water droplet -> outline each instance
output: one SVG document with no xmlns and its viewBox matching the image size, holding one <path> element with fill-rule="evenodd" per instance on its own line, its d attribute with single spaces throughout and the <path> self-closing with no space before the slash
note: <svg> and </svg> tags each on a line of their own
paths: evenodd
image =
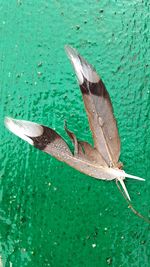
<svg viewBox="0 0 150 267">
<path fill-rule="evenodd" d="M 104 123 L 103 119 L 99 116 L 98 118 L 98 122 L 101 127 L 105 124 Z"/>
</svg>

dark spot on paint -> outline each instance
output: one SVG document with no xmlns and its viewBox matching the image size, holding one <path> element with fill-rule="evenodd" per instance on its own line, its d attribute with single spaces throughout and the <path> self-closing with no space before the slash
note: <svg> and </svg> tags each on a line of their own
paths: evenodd
<svg viewBox="0 0 150 267">
<path fill-rule="evenodd" d="M 27 220 L 28 219 L 24 216 L 20 218 L 21 223 L 25 223 Z"/>
<path fill-rule="evenodd" d="M 113 258 L 109 257 L 107 259 L 106 257 L 106 262 L 108 265 L 112 265 L 112 259 Z"/>
<path fill-rule="evenodd" d="M 88 191 L 92 190 L 91 189 L 91 186 L 88 186 Z"/>
<path fill-rule="evenodd" d="M 102 83 L 102 79 L 101 81 L 100 79 L 98 83 L 93 83 L 84 78 L 84 81 L 82 85 L 80 85 L 80 87 L 82 94 L 90 94 L 90 93 L 97 96 L 101 96 L 106 98 L 110 98 L 105 86 L 103 82 Z"/>
<path fill-rule="evenodd" d="M 44 63 L 40 62 L 38 64 L 39 69 L 41 66 L 42 68 L 42 64 Z"/>
<path fill-rule="evenodd" d="M 51 143 L 58 138 L 59 138 L 59 136 L 54 130 L 44 126 L 42 126 L 43 128 L 43 134 L 41 136 L 35 137 L 29 137 L 33 140 L 34 144 L 35 147 L 41 150 L 44 150 L 47 145 Z"/>
<path fill-rule="evenodd" d="M 78 25 L 76 25 L 76 30 L 79 30 L 80 28 L 80 26 Z"/>
</svg>

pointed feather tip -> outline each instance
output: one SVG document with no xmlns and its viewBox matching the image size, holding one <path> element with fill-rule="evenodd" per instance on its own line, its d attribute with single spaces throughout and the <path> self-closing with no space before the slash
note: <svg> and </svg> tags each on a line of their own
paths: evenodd
<svg viewBox="0 0 150 267">
<path fill-rule="evenodd" d="M 78 57 L 79 55 L 79 54 L 76 49 L 69 45 L 65 45 L 64 47 L 67 55 L 70 59 L 73 57 Z"/>
<path fill-rule="evenodd" d="M 125 194 L 129 201 L 131 201 L 131 199 L 128 192 L 124 182 L 123 179 L 120 178 L 118 179 L 123 189 Z"/>
<path fill-rule="evenodd" d="M 79 85 L 83 84 L 84 80 L 82 68 L 81 63 L 78 52 L 73 48 L 70 46 L 66 45 L 65 48 L 66 53 L 72 64 L 74 68 L 78 81 Z"/>
<path fill-rule="evenodd" d="M 68 45 L 66 45 L 65 48 L 65 50 L 73 66 L 77 76 L 79 84 L 83 84 L 84 80 L 85 77 L 86 79 L 86 80 L 92 83 L 98 83 L 100 79 L 95 70 L 85 59 L 81 56 L 80 55 L 77 51 L 77 50 L 72 47 Z"/>
<path fill-rule="evenodd" d="M 125 177 L 128 178 L 129 178 L 141 181 L 145 181 L 145 179 L 137 176 L 132 175 L 125 173 Z"/>
<path fill-rule="evenodd" d="M 26 141 L 30 144 L 33 145 L 33 141 L 31 137 L 37 137 L 41 135 L 42 135 L 43 131 L 43 127 L 40 125 L 39 124 L 28 121 L 23 120 L 19 120 L 13 119 L 9 117 L 5 117 L 4 122 L 5 125 L 7 129 L 22 139 Z"/>
</svg>

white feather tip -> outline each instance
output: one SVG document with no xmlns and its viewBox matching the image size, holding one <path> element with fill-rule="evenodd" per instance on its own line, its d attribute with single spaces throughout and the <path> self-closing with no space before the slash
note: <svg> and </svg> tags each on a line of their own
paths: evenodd
<svg viewBox="0 0 150 267">
<path fill-rule="evenodd" d="M 36 137 L 42 135 L 43 131 L 43 127 L 41 125 L 28 121 L 23 120 L 19 120 L 13 119 L 9 117 L 6 117 L 4 121 L 6 127 L 13 133 L 22 139 L 26 141 L 30 144 L 33 145 L 33 142 L 31 138 L 29 137 Z"/>
<path fill-rule="evenodd" d="M 131 201 L 130 197 L 124 182 L 122 179 L 119 179 L 119 181 L 127 197 L 129 201 Z"/>
<path fill-rule="evenodd" d="M 129 178 L 141 181 L 145 181 L 145 179 L 137 176 L 132 175 L 125 173 L 125 177 L 128 178 Z"/>
<path fill-rule="evenodd" d="M 75 70 L 78 80 L 78 81 L 80 85 L 83 84 L 85 77 L 89 82 L 96 83 L 100 80 L 100 79 L 93 67 L 82 57 L 80 55 L 77 51 L 77 50 L 73 48 L 70 46 L 66 45 L 65 48 L 67 54 Z"/>
</svg>

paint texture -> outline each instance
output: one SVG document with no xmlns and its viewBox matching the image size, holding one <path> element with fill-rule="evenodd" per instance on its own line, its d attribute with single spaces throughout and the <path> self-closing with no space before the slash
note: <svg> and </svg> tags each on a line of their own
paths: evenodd
<svg viewBox="0 0 150 267">
<path fill-rule="evenodd" d="M 137 210 L 149 217 L 150 197 L 150 80 L 149 76 L 150 50 L 149 46 L 150 26 L 149 14 L 150 10 L 149 1 L 112 1 L 50 1 L 42 0 L 36 1 L 12 0 L 4 1 L 0 0 L 0 30 L 1 34 L 0 51 L 0 79 L 1 101 L 0 108 L 1 148 L 0 152 L 1 160 L 0 176 L 1 180 L 0 194 L 1 204 L 0 210 L 1 214 L 1 247 L 0 266 L 5 267 L 43 266 L 62 267 L 103 267 L 107 266 L 120 267 L 150 267 L 150 238 L 149 225 L 133 214 L 117 189 L 115 182 L 108 182 L 94 179 L 78 172 L 63 163 L 36 149 L 6 130 L 3 123 L 5 116 L 32 121 L 51 127 L 64 137 L 71 144 L 64 129 L 64 120 L 66 120 L 69 129 L 74 132 L 79 139 L 93 143 L 81 95 L 74 72 L 64 50 L 64 45 L 69 44 L 76 48 L 96 69 L 106 86 L 112 101 L 121 139 L 121 158 L 126 172 L 145 178 L 145 182 L 126 180 L 127 185 L 132 201 Z"/>
</svg>

